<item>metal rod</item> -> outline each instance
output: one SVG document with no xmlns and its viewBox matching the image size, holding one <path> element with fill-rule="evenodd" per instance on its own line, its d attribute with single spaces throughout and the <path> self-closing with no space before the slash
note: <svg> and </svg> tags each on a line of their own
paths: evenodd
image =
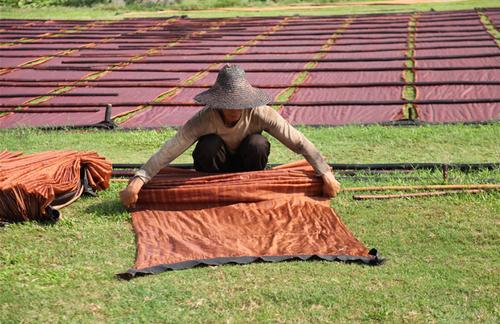
<svg viewBox="0 0 500 324">
<path fill-rule="evenodd" d="M 93 83 L 97 83 L 120 82 L 138 82 L 161 81 L 178 81 L 180 78 L 170 78 L 166 77 L 158 78 L 145 78 L 137 79 L 117 78 L 95 79 L 84 80 L 72 79 L 26 79 L 14 78 L 2 79 L 0 76 L 0 82 L 17 83 L 39 83 L 50 82 L 71 83 L 78 82 Z"/>
<path fill-rule="evenodd" d="M 400 25 L 406 27 L 410 17 L 399 20 L 386 20 L 382 22 L 375 21 L 371 22 L 360 21 L 359 19 L 355 20 L 349 27 L 349 29 L 387 29 L 387 25 Z M 311 20 L 303 22 L 293 21 L 288 21 L 284 27 L 313 26 L 321 26 L 313 29 L 314 30 L 318 30 L 331 29 L 332 27 L 339 26 L 347 17 L 343 18 L 331 20 L 321 20 L 313 21 Z M 133 32 L 140 28 L 147 26 L 114 24 L 112 25 L 104 25 L 99 27 L 99 30 L 95 30 L 96 33 L 107 32 Z M 0 25 L 0 27 L 9 28 L 16 30 L 23 31 L 23 30 L 45 32 L 56 31 L 60 31 L 61 27 L 54 26 L 52 27 L 44 26 L 41 31 L 38 30 L 42 24 L 31 26 L 14 26 L 10 24 Z M 455 27 L 475 27 L 480 24 L 474 20 L 472 23 L 463 23 L 453 25 L 447 24 L 438 24 L 428 25 L 418 28 Z M 263 26 L 256 19 L 256 23 L 237 25 L 240 27 L 228 26 L 220 26 L 219 29 L 226 30 L 245 31 L 249 27 Z M 188 26 L 165 25 L 159 30 L 167 30 L 171 31 L 182 30 L 198 30 L 201 26 L 209 27 L 209 25 L 197 25 L 200 27 L 196 28 Z M 308 29 L 293 29 L 294 31 L 299 30 L 310 30 Z"/>
<path fill-rule="evenodd" d="M 244 59 L 236 57 L 236 58 L 215 60 L 211 59 L 182 60 L 174 59 L 153 59 L 139 63 L 141 64 L 164 64 L 168 63 L 172 64 L 177 63 L 191 64 L 196 63 L 214 63 L 218 62 L 223 63 L 276 63 L 299 62 L 307 63 L 312 62 L 361 62 L 384 61 L 405 61 L 408 59 L 402 55 L 403 56 L 397 57 L 371 58 L 347 58 L 319 59 L 307 58 L 303 59 L 287 58 Z M 483 54 L 461 55 L 439 56 L 422 56 L 415 58 L 418 60 L 444 60 L 453 59 L 476 58 L 499 57 L 500 53 L 485 53 Z M 91 60 L 81 60 L 79 61 L 62 61 L 62 64 L 110 64 L 124 62 L 121 60 L 103 60 L 99 61 Z"/>
<path fill-rule="evenodd" d="M 378 71 L 403 71 L 407 70 L 420 71 L 450 71 L 473 70 L 494 70 L 499 69 L 500 66 L 493 66 L 490 65 L 486 66 L 437 67 L 416 67 L 412 68 L 400 67 L 381 67 L 353 68 L 269 68 L 248 68 L 244 70 L 248 73 L 276 73 L 307 72 L 355 72 Z M 105 67 L 91 67 L 71 66 L 56 66 L 48 67 L 40 66 L 18 67 L 0 67 L 0 69 L 35 70 L 54 71 L 114 71 L 113 68 Z M 219 68 L 171 68 L 167 69 L 151 68 L 131 68 L 123 72 L 169 72 L 173 73 L 182 72 L 219 72 Z"/>
<path fill-rule="evenodd" d="M 399 33 L 397 32 L 373 32 L 375 33 L 367 32 L 362 32 L 363 35 L 377 34 L 383 34 L 379 37 L 360 36 L 360 31 L 350 32 L 348 30 L 338 34 L 338 39 L 359 40 L 385 40 L 400 39 L 408 33 L 407 31 Z M 264 42 L 277 42 L 295 40 L 311 40 L 311 37 L 307 37 L 306 33 L 295 34 L 289 33 L 280 33 L 272 38 L 261 40 Z M 455 31 L 451 31 L 447 32 L 433 32 L 432 35 L 425 35 L 426 32 L 416 34 L 421 41 L 423 40 L 444 38 L 448 38 L 450 39 L 463 37 L 463 35 L 445 35 L 445 33 L 458 33 Z M 238 35 L 225 35 L 221 34 L 220 38 L 213 37 L 213 39 L 206 37 L 193 37 L 185 41 L 188 43 L 192 40 L 204 40 L 209 39 L 210 41 L 221 42 L 239 42 L 247 40 L 243 38 L 233 39 L 224 39 L 225 36 L 231 37 L 231 36 L 235 37 Z M 316 40 L 327 40 L 335 31 L 327 33 L 314 33 L 315 35 L 324 35 L 324 37 L 317 37 Z M 480 36 L 485 35 L 485 31 L 478 32 L 476 33 L 469 33 L 467 37 Z M 160 37 L 146 37 L 142 38 L 138 37 L 134 38 L 130 37 L 130 39 L 142 39 L 146 40 L 155 39 L 163 39 Z M 356 36 L 345 36 L 347 35 L 358 35 Z M 283 38 L 276 38 L 279 36 L 283 36 Z"/>
<path fill-rule="evenodd" d="M 393 177 L 396 175 L 390 175 L 389 172 L 391 173 L 400 172 L 408 174 L 415 170 L 365 170 L 357 171 L 347 170 L 349 171 L 336 170 L 336 179 L 346 179 L 358 181 L 359 180 L 375 180 L 377 181 L 386 180 L 389 178 L 386 176 L 379 176 L 382 175 L 387 175 Z M 113 177 L 132 177 L 135 175 L 135 171 L 131 169 L 113 169 L 112 174 Z M 404 179 L 407 180 L 422 180 L 422 177 L 411 177 L 405 176 Z M 358 176 L 359 172 L 370 175 L 371 176 Z M 494 179 L 487 179 L 490 181 L 494 181 Z M 373 175 L 379 175 L 375 177 Z"/>
<path fill-rule="evenodd" d="M 38 47 L 34 50 L 38 51 L 43 50 L 52 50 L 56 51 L 67 50 L 90 51 L 107 51 L 105 52 L 114 51 L 123 51 L 128 49 L 123 49 L 112 47 L 85 48 L 79 47 L 42 47 Z M 193 46 L 185 47 L 177 45 L 173 47 L 169 47 L 161 49 L 163 51 L 167 51 L 183 49 L 196 50 L 211 50 L 207 47 L 191 47 Z M 33 48 L 5 47 L 6 48 L 2 48 L 2 52 L 11 51 L 34 51 Z M 31 42 L 25 44 L 32 44 Z M 149 49 L 150 47 L 145 48 Z"/>
<path fill-rule="evenodd" d="M 408 30 L 407 22 L 399 23 L 399 27 L 376 26 L 370 25 L 349 25 L 343 33 L 344 34 L 354 30 L 358 33 L 363 30 L 363 34 L 406 34 Z M 418 28 L 418 33 L 466 32 L 484 32 L 484 28 L 478 23 L 473 24 L 455 25 L 429 25 Z M 337 23 L 325 25 L 319 25 L 324 27 L 299 28 L 295 28 L 286 32 L 288 27 L 293 27 L 293 25 L 284 25 L 284 28 L 280 31 L 280 35 L 304 35 L 304 32 L 315 32 L 315 35 L 319 35 L 330 34 L 342 27 L 342 20 Z M 85 36 L 99 36 L 114 37 L 127 36 L 137 34 L 137 27 L 128 29 L 106 28 L 101 28 L 98 30 L 88 30 L 78 33 L 78 35 Z M 6 31 L 0 32 L 0 35 L 12 35 L 18 38 L 25 37 L 35 38 L 52 31 L 56 32 L 60 30 L 56 28 L 32 29 L 13 29 Z M 200 30 L 200 28 L 166 28 L 168 29 L 155 30 L 147 33 L 147 35 L 162 36 L 167 36 L 181 32 L 185 33 Z M 253 31 L 249 31 L 245 28 L 219 28 L 215 34 L 220 34 L 226 36 L 249 36 L 255 34 Z M 442 29 L 448 27 L 453 27 L 470 28 L 468 29 Z M 232 31 L 237 33 L 228 33 Z M 320 31 L 326 31 L 324 34 Z"/>
<path fill-rule="evenodd" d="M 349 46 L 372 45 L 405 45 L 407 44 L 406 40 L 401 40 L 397 41 L 382 41 L 360 42 L 348 42 L 340 44 L 335 44 L 335 47 Z M 318 42 L 310 43 L 312 42 L 305 42 L 300 44 L 279 44 L 280 49 L 281 48 L 293 47 L 318 46 L 322 44 Z M 118 50 L 125 49 L 149 49 L 153 44 L 149 46 L 142 44 L 138 44 L 134 45 L 118 45 Z M 453 42 L 461 41 L 474 42 L 487 41 L 491 41 L 491 37 L 484 37 L 472 39 L 468 38 L 460 39 L 454 39 Z M 276 44 L 268 44 L 260 42 L 251 46 L 254 48 L 276 47 Z M 224 47 L 228 47 L 228 45 L 220 44 L 210 44 L 210 48 Z M 426 40 L 425 43 L 438 43 L 442 44 L 444 40 Z M 185 43 L 184 49 L 188 49 L 192 47 L 200 47 L 200 45 L 197 45 Z"/>
<path fill-rule="evenodd" d="M 115 42 L 126 42 L 131 40 L 142 39 L 146 40 L 150 39 L 152 40 L 156 39 L 164 41 L 173 41 L 177 40 L 181 36 L 187 36 L 189 33 L 177 33 L 175 34 L 171 33 L 162 37 L 158 36 L 149 36 L 148 34 L 134 35 L 136 34 L 124 35 L 109 35 L 110 40 L 111 38 Z M 93 42 L 97 43 L 108 37 L 95 38 L 97 36 L 87 36 L 80 34 L 76 35 L 68 34 L 64 34 L 64 36 L 57 37 L 57 41 L 74 40 L 84 40 L 87 42 Z M 10 43 L 14 40 L 19 39 L 19 37 L 11 36 L 5 37 L 0 37 L 0 42 Z M 220 37 L 216 35 L 207 34 L 200 37 L 194 39 L 210 39 Z M 45 37 L 35 36 L 32 38 L 43 38 Z M 27 44 L 28 43 L 20 41 L 19 43 Z M 111 42 L 107 41 L 105 42 L 108 44 Z"/>
<path fill-rule="evenodd" d="M 244 55 L 275 54 L 303 54 L 326 53 L 353 53 L 376 52 L 380 52 L 392 50 L 406 50 L 406 43 L 399 43 L 400 47 L 396 48 L 366 49 L 368 50 L 341 50 L 339 48 L 352 46 L 347 44 L 337 44 L 330 50 L 313 50 L 277 52 L 258 52 L 244 53 Z M 85 54 L 74 57 L 87 57 L 91 55 L 95 55 L 96 57 L 117 56 L 117 54 L 108 54 L 108 52 L 118 52 L 128 50 L 127 48 L 109 48 L 105 47 L 99 48 L 85 48 L 75 47 L 71 48 L 63 47 L 59 48 L 49 47 L 37 47 L 36 49 L 30 48 L 2 48 L 2 52 L 15 51 L 40 51 L 45 50 L 49 51 L 72 50 L 77 50 L 81 52 L 88 51 L 106 51 L 105 54 Z M 497 48 L 495 44 L 489 45 L 468 45 L 464 46 L 458 45 L 426 46 L 419 47 L 417 42 L 416 49 L 436 49 L 459 48 Z M 210 50 L 210 47 L 189 47 L 175 46 L 173 47 L 161 49 L 161 51 L 175 51 L 180 49 L 199 50 Z M 183 53 L 183 56 L 210 55 L 224 55 L 228 52 L 224 52 L 196 53 Z M 33 55 L 17 55 L 1 54 L 0 52 L 0 57 L 33 57 Z M 43 55 L 57 57 L 63 57 L 66 55 L 47 54 Z M 167 54 L 152 54 L 147 57 L 153 57 Z M 172 56 L 177 54 L 168 54 Z"/>
<path fill-rule="evenodd" d="M 342 37 L 345 35 L 357 35 L 361 34 L 366 35 L 401 35 L 405 35 L 409 32 L 405 27 L 398 29 L 386 30 L 387 28 L 380 30 L 368 28 L 351 28 L 349 27 L 341 33 Z M 315 36 L 321 35 L 330 36 L 341 28 L 341 23 L 323 32 L 324 29 L 315 29 L 295 30 L 286 32 L 286 27 L 273 37 L 277 36 L 281 37 L 296 36 L 307 36 L 313 31 Z M 186 34 L 190 31 L 184 30 L 180 31 L 150 32 L 141 35 L 135 34 L 123 35 L 117 34 L 108 36 L 120 39 L 146 39 L 153 38 L 164 39 L 169 36 L 176 37 L 182 32 Z M 483 28 L 479 26 L 481 28 L 456 30 L 430 29 L 424 29 L 416 31 L 419 35 L 426 34 L 433 34 L 432 38 L 440 37 L 439 34 L 454 33 L 470 33 L 470 35 L 484 35 L 485 32 Z M 256 35 L 256 32 L 252 31 L 235 33 L 221 32 L 217 30 L 208 34 L 191 36 L 191 39 L 201 39 L 223 37 L 250 37 Z M 83 33 L 79 33 L 76 38 L 85 39 L 92 39 L 94 35 L 105 35 L 105 33 L 97 34 Z M 16 39 L 23 36 L 7 36 L 5 37 L 0 37 L 0 39 Z M 402 36 L 395 36 L 393 37 L 377 37 L 381 39 L 398 38 Z M 362 33 L 358 30 L 364 30 Z M 237 39 L 239 41 L 245 39 Z M 71 38 L 70 35 L 66 38 Z M 460 35 L 455 37 L 462 37 Z"/>
<path fill-rule="evenodd" d="M 402 51 L 406 50 L 406 46 L 400 46 L 400 47 L 360 50 L 340 50 L 338 44 L 335 47 L 329 50 L 312 50 L 276 52 L 277 51 L 268 51 L 244 53 L 238 54 L 240 55 L 250 56 L 261 55 L 285 55 L 308 54 L 315 54 L 324 53 L 328 54 L 347 53 L 373 53 L 393 51 Z M 469 46 L 437 46 L 431 47 L 425 46 L 415 48 L 419 50 L 434 49 L 470 48 L 497 48 L 497 45 L 471 45 Z M 117 54 L 108 53 L 98 54 L 100 53 L 92 54 L 86 54 L 84 53 L 73 57 L 84 58 L 117 57 Z M 218 55 L 226 55 L 228 52 L 195 52 L 193 53 L 185 53 L 181 56 L 195 56 Z M 177 55 L 168 53 L 164 54 L 160 53 L 156 54 L 148 55 L 148 57 L 165 57 Z M 0 57 L 32 57 L 32 55 L 10 55 L 8 54 L 4 55 L 0 54 Z M 59 56 L 64 57 L 64 54 Z"/>
<path fill-rule="evenodd" d="M 329 165 L 335 170 L 414 170 L 418 170 L 422 169 L 425 170 L 440 169 L 443 165 L 447 165 L 451 169 L 458 169 L 462 171 L 468 171 L 484 169 L 495 169 L 500 167 L 500 163 L 423 163 L 415 162 L 413 163 L 388 163 L 366 164 L 340 164 L 330 163 Z M 123 163 L 112 163 L 112 169 L 139 169 L 143 164 Z M 194 168 L 193 164 L 171 164 L 170 166 L 179 168 L 190 169 Z M 269 167 L 275 167 L 282 164 L 268 164 Z"/>
<path fill-rule="evenodd" d="M 456 104 L 479 103 L 487 103 L 500 102 L 500 98 L 484 98 L 480 99 L 460 99 L 438 100 L 404 100 L 382 101 L 321 101 L 313 102 L 274 102 L 269 105 L 296 106 L 328 106 L 335 105 L 333 106 L 344 105 L 364 105 L 368 106 L 373 105 L 394 105 L 402 103 L 425 104 Z"/>
<path fill-rule="evenodd" d="M 482 99 L 466 99 L 444 100 L 414 100 L 416 101 L 406 100 L 380 101 L 322 101 L 300 102 L 272 102 L 268 105 L 295 106 L 309 106 L 312 108 L 322 106 L 347 106 L 352 105 L 369 106 L 402 105 L 407 103 L 420 104 L 456 104 L 479 103 L 491 103 L 500 102 L 500 98 L 486 98 Z M 105 107 L 108 103 L 71 103 L 57 104 L 45 103 L 43 104 L 0 104 L 0 108 L 33 107 L 42 107 L 46 108 L 63 107 Z M 187 102 L 114 102 L 112 105 L 121 107 L 138 106 L 146 106 L 169 107 L 173 106 L 196 107 L 203 107 L 202 104 Z"/>
<path fill-rule="evenodd" d="M 137 44 L 135 45 L 123 45 L 118 47 L 123 48 L 130 48 L 134 49 L 145 48 L 147 49 L 158 46 L 158 42 L 142 42 L 134 41 L 136 42 L 126 41 L 110 41 L 105 44 Z M 373 40 L 366 44 L 406 44 L 406 40 L 392 41 L 377 41 Z M 491 37 L 462 38 L 453 38 L 453 42 L 460 41 L 468 41 L 491 40 Z M 290 44 L 280 44 L 279 47 L 313 46 L 317 46 L 322 43 L 314 42 L 316 43 Z M 32 41 L 28 43 L 19 41 L 10 41 L 9 44 L 47 45 L 47 42 L 39 41 Z M 86 44 L 86 41 L 54 41 L 49 44 Z M 239 45 L 240 44 L 210 44 L 210 47 L 223 47 Z M 256 44 L 251 47 L 275 47 L 277 44 Z M 444 39 L 429 39 L 424 42 L 437 42 L 442 43 Z M 352 42 L 351 45 L 358 45 L 363 44 L 358 42 Z M 184 44 L 192 44 L 195 42 L 189 42 L 191 43 L 184 42 Z M 342 38 L 345 39 L 360 39 L 358 38 Z M 193 45 L 197 47 L 201 45 Z M 347 43 L 342 44 L 347 46 Z M 309 41 L 312 38 L 308 38 Z M 421 38 L 420 41 L 424 41 Z M 151 46 L 145 46 L 149 44 Z M 136 45 L 141 45 L 140 47 Z M 370 38 L 366 40 L 372 39 Z"/>
<path fill-rule="evenodd" d="M 210 88 L 213 84 L 190 84 L 168 83 L 136 83 L 143 80 L 138 79 L 122 81 L 125 83 L 117 83 L 105 82 L 101 84 L 96 80 L 90 84 L 85 81 L 74 81 L 66 83 L 62 83 L 47 81 L 43 82 L 37 81 L 27 82 L 29 81 L 17 82 L 5 82 L 0 80 L 0 87 L 62 87 L 66 86 L 77 87 L 83 87 L 87 88 L 91 87 L 100 88 L 165 88 L 173 87 L 180 88 Z M 292 87 L 297 88 L 348 88 L 371 87 L 400 86 L 408 85 L 417 86 L 430 86 L 453 85 L 500 85 L 500 81 L 453 81 L 445 82 L 438 81 L 434 82 L 411 82 L 407 83 L 401 82 L 360 83 L 340 83 L 336 84 L 328 83 L 307 83 L 295 85 L 285 84 L 253 84 L 254 88 L 279 89 Z"/>
<path fill-rule="evenodd" d="M 46 109 L 40 108 L 34 109 L 36 108 L 32 108 L 30 109 L 0 109 L 0 113 L 19 113 L 23 114 L 38 113 L 75 113 L 94 112 L 98 112 L 101 110 L 97 109 Z"/>
<path fill-rule="evenodd" d="M 118 96 L 118 94 L 116 93 L 84 93 L 80 94 L 74 93 L 40 93 L 36 94 L 32 93 L 24 93 L 20 94 L 0 94 L 0 98 L 12 98 L 33 97 L 47 96 L 54 97 L 54 96 L 61 97 L 61 96 L 68 97 L 88 97 L 93 96 L 91 97 L 113 96 Z"/>
</svg>

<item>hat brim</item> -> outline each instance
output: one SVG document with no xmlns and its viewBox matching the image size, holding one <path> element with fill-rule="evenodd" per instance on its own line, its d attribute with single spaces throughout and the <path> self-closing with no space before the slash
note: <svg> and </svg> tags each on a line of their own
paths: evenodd
<svg viewBox="0 0 500 324">
<path fill-rule="evenodd" d="M 213 87 L 195 96 L 194 100 L 199 103 L 206 105 L 207 107 L 221 109 L 250 109 L 271 103 L 272 99 L 268 93 L 260 89 L 252 87 L 248 84 L 245 86 L 230 90 L 221 88 L 217 83 Z"/>
</svg>

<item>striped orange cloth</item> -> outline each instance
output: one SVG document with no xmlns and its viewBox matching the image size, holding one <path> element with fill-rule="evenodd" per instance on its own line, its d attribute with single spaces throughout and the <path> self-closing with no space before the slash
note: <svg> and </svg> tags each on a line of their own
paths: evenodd
<svg viewBox="0 0 500 324">
<path fill-rule="evenodd" d="M 9 222 L 16 222 L 30 220 L 56 220 L 59 214 L 56 210 L 67 205 L 76 199 L 86 190 L 91 192 L 108 188 L 112 169 L 111 163 L 94 152 L 82 152 L 66 150 L 62 151 L 50 151 L 26 155 L 19 152 L 0 151 L 0 221 Z"/>
<path fill-rule="evenodd" d="M 132 219 L 137 241 L 137 253 L 134 268 L 120 274 L 120 278 L 129 279 L 139 275 L 153 274 L 168 270 L 183 269 L 200 265 L 217 265 L 227 263 L 247 263 L 257 261 L 280 261 L 294 259 L 306 260 L 313 258 L 328 260 L 357 261 L 368 264 L 379 264 L 381 260 L 374 249 L 369 250 L 351 234 L 333 209 L 329 207 L 330 200 L 322 197 L 322 179 L 317 176 L 306 161 L 301 161 L 262 171 L 210 175 L 188 170 L 165 168 L 140 191 L 138 205 L 132 211 Z"/>
</svg>

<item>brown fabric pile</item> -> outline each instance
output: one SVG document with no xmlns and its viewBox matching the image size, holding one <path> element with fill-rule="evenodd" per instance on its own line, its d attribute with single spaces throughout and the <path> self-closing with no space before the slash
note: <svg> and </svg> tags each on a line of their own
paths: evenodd
<svg viewBox="0 0 500 324">
<path fill-rule="evenodd" d="M 66 151 L 50 151 L 26 155 L 18 152 L 0 151 L 0 221 L 7 222 L 17 222 L 29 220 L 57 220 L 59 214 L 57 210 L 76 200 L 85 191 L 90 193 L 108 188 L 112 169 L 111 163 L 94 152 L 82 152 Z"/>
<path fill-rule="evenodd" d="M 313 170 L 304 160 L 265 171 L 209 175 L 190 170 L 165 168 L 140 191 L 138 204 L 132 212 L 133 225 L 137 238 L 137 254 L 134 268 L 118 275 L 126 280 L 138 275 L 154 274 L 167 270 L 183 269 L 201 265 L 216 265 L 228 263 L 247 263 L 257 261 L 281 261 L 295 259 L 305 260 L 315 258 L 326 260 L 357 261 L 368 264 L 380 264 L 376 250 L 369 250 L 352 235 L 329 204 L 329 200 L 322 198 L 322 179 L 316 176 Z"/>
</svg>

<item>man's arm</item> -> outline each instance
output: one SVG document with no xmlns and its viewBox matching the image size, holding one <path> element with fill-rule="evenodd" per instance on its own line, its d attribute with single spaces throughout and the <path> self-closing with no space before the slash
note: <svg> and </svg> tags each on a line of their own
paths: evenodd
<svg viewBox="0 0 500 324">
<path fill-rule="evenodd" d="M 164 167 L 180 155 L 186 150 L 202 135 L 206 128 L 207 122 L 203 122 L 203 114 L 200 112 L 187 122 L 176 134 L 176 135 L 164 143 L 160 149 L 148 159 L 148 160 L 135 175 L 124 190 L 120 194 L 120 198 L 123 204 L 127 207 L 133 207 L 138 199 L 138 194 L 142 187 Z"/>
<path fill-rule="evenodd" d="M 262 107 L 262 118 L 264 129 L 270 134 L 294 152 L 303 155 L 315 170 L 317 174 L 321 176 L 324 182 L 323 189 L 325 196 L 334 197 L 340 190 L 340 184 L 335 178 L 329 166 L 324 160 L 322 156 L 315 146 L 300 132 L 291 125 L 271 107 Z"/>
<path fill-rule="evenodd" d="M 135 207 L 135 205 L 138 199 L 138 194 L 144 184 L 144 181 L 139 177 L 133 177 L 125 189 L 120 192 L 120 199 L 123 205 L 128 208 L 131 207 Z"/>
</svg>

